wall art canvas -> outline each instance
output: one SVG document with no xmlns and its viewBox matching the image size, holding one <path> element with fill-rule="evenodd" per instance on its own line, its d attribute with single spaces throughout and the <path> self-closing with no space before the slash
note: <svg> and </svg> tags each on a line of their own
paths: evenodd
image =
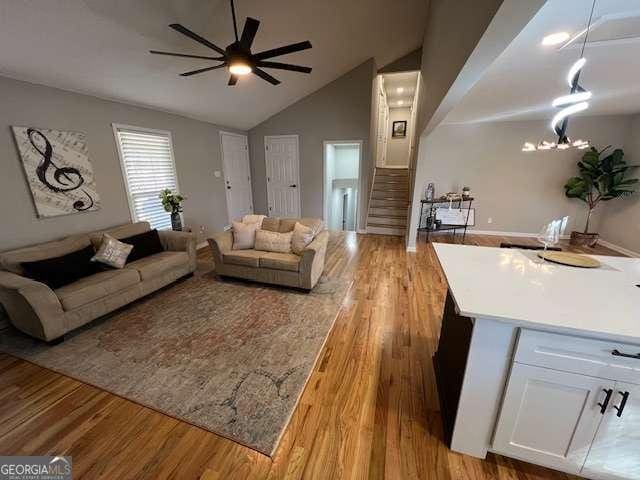
<svg viewBox="0 0 640 480">
<path fill-rule="evenodd" d="M 394 121 L 392 125 L 392 137 L 395 138 L 402 138 L 406 137 L 407 123 L 407 121 Z"/>
<path fill-rule="evenodd" d="M 52 217 L 87 211 L 94 211 L 100 209 L 100 199 L 97 192 L 93 169 L 90 163 L 85 134 L 80 132 L 13 126 L 12 128 L 34 202 L 38 218 Z"/>
</svg>

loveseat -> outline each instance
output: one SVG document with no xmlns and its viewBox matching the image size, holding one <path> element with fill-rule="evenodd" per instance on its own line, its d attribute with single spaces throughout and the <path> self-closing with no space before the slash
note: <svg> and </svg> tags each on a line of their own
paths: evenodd
<svg viewBox="0 0 640 480">
<path fill-rule="evenodd" d="M 259 282 L 311 290 L 317 283 L 324 269 L 325 258 L 329 236 L 329 231 L 321 231 L 323 224 L 322 220 L 311 218 L 283 218 L 267 217 L 262 220 L 261 229 L 282 233 L 292 232 L 297 222 L 319 231 L 313 240 L 302 250 L 301 254 L 269 252 L 252 249 L 233 250 L 233 232 L 229 230 L 215 235 L 208 240 L 213 255 L 216 275 L 235 277 Z"/>
<path fill-rule="evenodd" d="M 185 232 L 158 231 L 163 251 L 126 264 L 122 269 L 108 269 L 55 289 L 27 277 L 21 263 L 37 261 L 62 256 L 92 246 L 97 251 L 105 232 L 118 240 L 150 231 L 149 222 L 137 222 L 105 230 L 70 236 L 61 240 L 0 253 L 0 301 L 7 313 L 12 324 L 24 333 L 48 342 L 61 338 L 66 333 L 154 291 L 194 271 L 196 267 L 196 241 L 193 234 Z"/>
</svg>

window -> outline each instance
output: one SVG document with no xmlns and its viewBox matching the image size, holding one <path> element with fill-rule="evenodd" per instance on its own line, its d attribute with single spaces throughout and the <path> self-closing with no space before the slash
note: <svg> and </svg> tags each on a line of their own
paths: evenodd
<svg viewBox="0 0 640 480">
<path fill-rule="evenodd" d="M 178 190 L 171 135 L 169 131 L 154 130 L 115 124 L 113 126 L 116 139 L 132 217 L 133 221 L 148 221 L 152 228 L 167 229 L 171 227 L 170 215 L 165 211 L 159 198 L 160 191 L 164 189 Z"/>
</svg>

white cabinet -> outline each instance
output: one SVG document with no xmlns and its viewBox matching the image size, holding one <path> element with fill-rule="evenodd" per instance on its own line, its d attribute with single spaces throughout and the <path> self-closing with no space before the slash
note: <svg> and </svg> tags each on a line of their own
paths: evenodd
<svg viewBox="0 0 640 480">
<path fill-rule="evenodd" d="M 496 452 L 571 473 L 579 473 L 587 456 L 596 431 L 602 418 L 601 408 L 597 403 L 603 402 L 606 394 L 603 390 L 609 386 L 609 381 L 577 374 L 558 371 L 514 362 L 494 438 L 493 447 Z"/>
<path fill-rule="evenodd" d="M 621 382 L 616 382 L 606 413 L 599 428 L 583 469 L 581 473 L 590 478 L 640 480 L 640 386 Z M 625 398 L 624 409 L 621 405 Z"/>
<path fill-rule="evenodd" d="M 521 330 L 493 441 L 494 452 L 597 480 L 640 480 L 640 354 L 636 346 L 533 331 Z"/>
</svg>

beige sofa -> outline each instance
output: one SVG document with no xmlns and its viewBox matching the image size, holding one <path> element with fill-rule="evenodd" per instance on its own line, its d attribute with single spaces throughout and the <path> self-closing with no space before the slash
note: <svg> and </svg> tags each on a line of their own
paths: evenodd
<svg viewBox="0 0 640 480">
<path fill-rule="evenodd" d="M 196 267 L 196 242 L 193 234 L 185 232 L 158 231 L 164 251 L 129 263 L 122 269 L 112 269 L 89 276 L 55 290 L 50 289 L 47 285 L 24 277 L 21 262 L 36 261 L 61 256 L 91 245 L 97 249 L 105 232 L 116 238 L 124 238 L 151 230 L 147 221 L 115 227 L 111 229 L 72 236 L 57 241 L 0 253 L 0 300 L 14 326 L 25 333 L 45 341 L 60 339 L 64 334 L 158 289 L 194 271 Z"/>
<path fill-rule="evenodd" d="M 208 240 L 213 254 L 215 266 L 215 272 L 220 275 L 234 277 L 266 283 L 299 288 L 310 290 L 316 285 L 323 271 L 327 246 L 329 235 L 328 231 L 321 231 L 299 256 L 293 253 L 278 253 L 253 250 L 232 250 L 233 234 L 231 230 L 218 234 Z M 318 231 L 324 226 L 320 219 L 305 218 L 298 219 L 290 218 L 267 218 L 263 220 L 262 229 L 284 233 L 292 231 L 297 221 Z"/>
</svg>

